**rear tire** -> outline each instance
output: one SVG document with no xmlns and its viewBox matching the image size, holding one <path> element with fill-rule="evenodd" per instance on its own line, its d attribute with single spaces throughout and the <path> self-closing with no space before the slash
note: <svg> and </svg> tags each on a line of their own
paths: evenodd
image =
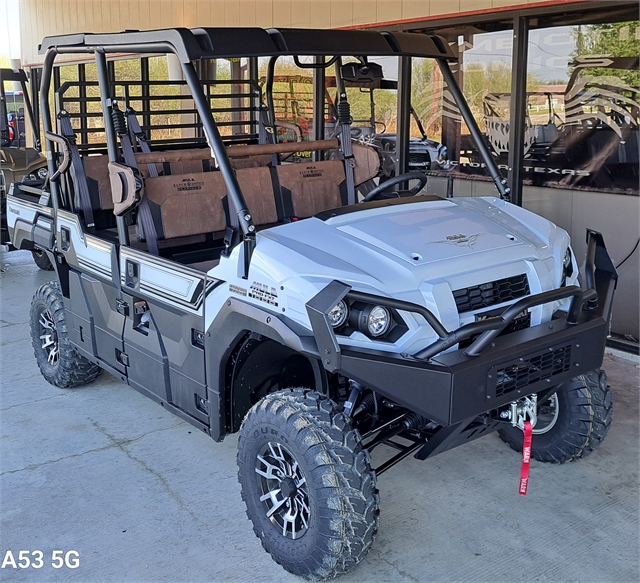
<svg viewBox="0 0 640 583">
<path fill-rule="evenodd" d="M 368 553 L 377 531 L 378 521 L 378 494 L 367 451 L 362 449 L 359 433 L 351 428 L 349 420 L 335 403 L 322 394 L 304 389 L 291 389 L 267 395 L 250 410 L 240 429 L 238 457 L 239 479 L 248 516 L 263 547 L 283 568 L 295 575 L 311 580 L 329 579 L 349 571 Z"/>
<path fill-rule="evenodd" d="M 54 269 L 53 265 L 44 251 L 40 249 L 33 249 L 31 252 L 35 263 L 41 270 L 48 271 L 53 271 Z"/>
<path fill-rule="evenodd" d="M 533 430 L 532 449 L 532 456 L 539 461 L 553 463 L 564 463 L 585 457 L 597 449 L 604 439 L 611 425 L 613 408 L 611 389 L 608 385 L 606 375 L 602 370 L 596 369 L 572 379 L 558 386 L 556 392 L 545 402 L 538 405 L 539 422 Z M 516 451 L 522 451 L 523 443 L 523 433 L 520 429 L 509 426 L 498 431 L 500 438 Z"/>
<path fill-rule="evenodd" d="M 42 285 L 36 290 L 31 304 L 30 317 L 30 324 L 32 343 L 36 360 L 42 374 L 47 381 L 53 385 L 63 388 L 70 388 L 85 384 L 94 380 L 102 373 L 102 369 L 79 354 L 69 340 L 62 293 L 58 283 L 54 281 Z"/>
</svg>

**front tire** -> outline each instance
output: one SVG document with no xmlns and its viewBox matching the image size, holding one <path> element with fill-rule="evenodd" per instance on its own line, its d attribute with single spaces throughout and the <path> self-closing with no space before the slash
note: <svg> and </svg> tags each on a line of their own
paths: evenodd
<svg viewBox="0 0 640 583">
<path fill-rule="evenodd" d="M 30 252 L 32 252 L 33 259 L 36 264 L 41 270 L 48 271 L 53 271 L 54 269 L 53 265 L 44 251 L 40 249 L 34 249 Z"/>
<path fill-rule="evenodd" d="M 611 389 L 608 385 L 605 372 L 598 369 L 574 378 L 558 386 L 556 392 L 544 402 L 538 404 L 538 422 L 533 431 L 532 448 L 531 455 L 539 461 L 553 463 L 564 463 L 585 457 L 597 449 L 604 439 L 611 424 L 613 410 Z M 520 429 L 509 426 L 498 431 L 500 438 L 516 451 L 522 451 L 523 441 L 523 433 Z"/>
<path fill-rule="evenodd" d="M 263 547 L 287 571 L 310 580 L 328 579 L 349 571 L 367 554 L 377 531 L 378 521 L 378 494 L 367 451 L 362 449 L 359 433 L 351 428 L 349 421 L 336 404 L 325 396 L 305 389 L 291 389 L 267 395 L 250 410 L 240 429 L 238 457 L 239 479 L 248 516 Z"/>
<path fill-rule="evenodd" d="M 36 360 L 42 374 L 47 381 L 53 385 L 63 388 L 69 388 L 85 384 L 94 380 L 102 373 L 102 369 L 79 354 L 69 340 L 62 293 L 58 283 L 54 281 L 42 285 L 36 290 L 31 304 L 30 317 L 30 325 L 32 344 Z"/>
</svg>

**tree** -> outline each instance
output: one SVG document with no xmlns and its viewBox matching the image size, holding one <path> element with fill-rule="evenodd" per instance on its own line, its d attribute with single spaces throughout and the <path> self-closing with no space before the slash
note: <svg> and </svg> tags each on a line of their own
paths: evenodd
<svg viewBox="0 0 640 583">
<path fill-rule="evenodd" d="M 572 53 L 572 57 L 597 56 L 620 57 L 637 57 L 640 53 L 640 21 L 630 21 L 605 24 L 599 24 L 573 27 L 572 34 L 576 42 L 576 50 Z M 589 75 L 598 76 L 617 77 L 621 79 L 624 84 L 636 88 L 640 88 L 640 73 L 636 70 L 627 70 L 604 68 L 594 68 L 588 70 Z"/>
</svg>

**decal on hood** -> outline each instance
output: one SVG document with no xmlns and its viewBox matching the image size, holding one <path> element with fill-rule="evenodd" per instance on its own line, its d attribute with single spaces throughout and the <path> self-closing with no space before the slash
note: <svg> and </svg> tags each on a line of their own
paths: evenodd
<svg viewBox="0 0 640 583">
<path fill-rule="evenodd" d="M 445 240 L 435 241 L 428 243 L 429 244 L 443 243 L 448 244 L 454 245 L 458 247 L 473 247 L 476 241 L 483 233 L 479 233 L 471 235 L 458 234 L 446 236 Z"/>
</svg>

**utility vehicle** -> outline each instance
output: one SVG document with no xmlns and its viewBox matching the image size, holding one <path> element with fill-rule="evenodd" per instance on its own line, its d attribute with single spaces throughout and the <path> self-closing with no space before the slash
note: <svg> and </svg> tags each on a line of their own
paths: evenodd
<svg viewBox="0 0 640 583">
<path fill-rule="evenodd" d="M 516 451 L 533 425 L 532 456 L 544 462 L 565 462 L 583 457 L 599 447 L 611 423 L 611 392 L 601 367 L 616 275 L 600 234 L 589 231 L 584 286 L 578 286 L 578 265 L 565 230 L 507 201 L 509 193 L 448 66 L 455 58 L 447 43 L 437 36 L 367 31 L 201 28 L 45 37 L 41 103 L 51 181 L 38 199 L 18 186 L 9 197 L 9 226 L 15 246 L 32 243 L 45 248 L 56 268 L 57 281 L 39 287 L 31 305 L 31 332 L 36 359 L 44 378 L 58 387 L 75 387 L 93 380 L 105 369 L 217 441 L 239 431 L 238 465 L 242 496 L 256 535 L 275 561 L 294 574 L 317 581 L 347 572 L 367 554 L 378 528 L 379 498 L 375 479 L 412 453 L 420 461 L 495 431 Z M 369 75 L 376 56 L 397 56 L 404 71 L 413 57 L 435 59 L 483 155 L 498 192 L 496 198 L 441 198 L 425 192 L 426 174 L 400 171 L 357 201 L 355 188 L 377 175 L 379 158 L 369 147 L 351 143 L 349 103 L 340 82 L 348 71 Z M 332 66 L 339 87 L 337 139 L 277 144 L 274 115 L 257 82 L 258 58 L 289 58 L 320 77 Z M 124 53 L 146 56 L 172 52 L 180 60 L 184 80 L 153 81 L 142 65 L 141 81 L 119 80 L 106 57 Z M 54 61 L 58 54 L 93 55 L 97 68 L 98 84 L 66 83 L 57 88 L 55 118 L 49 100 Z M 216 79 L 211 61 L 246 59 L 246 77 Z M 84 142 L 79 136 L 100 119 L 103 130 Z M 304 150 L 314 156 L 298 163 L 286 163 L 286 156 Z M 370 451 L 392 451 L 373 468 Z M 320 103 L 314 122 L 321 137 L 324 106 Z M 160 118 L 179 131 L 160 127 Z M 408 132 L 398 145 L 407 148 Z"/>
<path fill-rule="evenodd" d="M 22 182 L 25 188 L 35 188 L 34 192 L 39 191 L 47 177 L 47 161 L 40 151 L 39 132 L 36 127 L 28 91 L 26 72 L 20 69 L 0 69 L 0 244 L 10 250 L 14 248 L 11 243 L 7 226 L 6 203 L 6 195 L 14 182 Z M 52 270 L 53 268 L 47 256 L 42 249 L 32 246 L 31 250 L 36 263 L 42 270 Z M 35 147 L 28 147 L 27 142 L 25 108 L 33 141 Z M 5 82 L 19 83 L 20 91 L 5 91 Z"/>
<path fill-rule="evenodd" d="M 363 75 L 360 70 L 349 70 L 343 80 L 345 92 L 353 108 L 355 95 L 361 109 L 360 116 L 355 117 L 350 123 L 352 140 L 373 147 L 380 157 L 380 169 L 377 176 L 383 180 L 395 176 L 397 159 L 396 148 L 397 134 L 387 131 L 387 124 L 380 119 L 376 98 L 383 92 L 391 93 L 395 102 L 398 85 L 396 80 L 383 78 L 381 71 L 375 76 L 370 73 Z M 277 74 L 270 87 L 273 98 L 272 108 L 281 134 L 294 140 L 313 139 L 313 78 L 309 75 L 289 75 Z M 411 117 L 421 137 L 411 137 L 409 142 L 408 165 L 410 170 L 427 172 L 431 170 L 452 170 L 446 146 L 428 137 L 423 125 L 414 108 L 410 106 Z M 336 104 L 340 97 L 336 94 L 336 76 L 325 76 L 325 138 L 331 138 L 338 116 Z M 266 84 L 266 77 L 261 77 L 261 83 Z"/>
</svg>

